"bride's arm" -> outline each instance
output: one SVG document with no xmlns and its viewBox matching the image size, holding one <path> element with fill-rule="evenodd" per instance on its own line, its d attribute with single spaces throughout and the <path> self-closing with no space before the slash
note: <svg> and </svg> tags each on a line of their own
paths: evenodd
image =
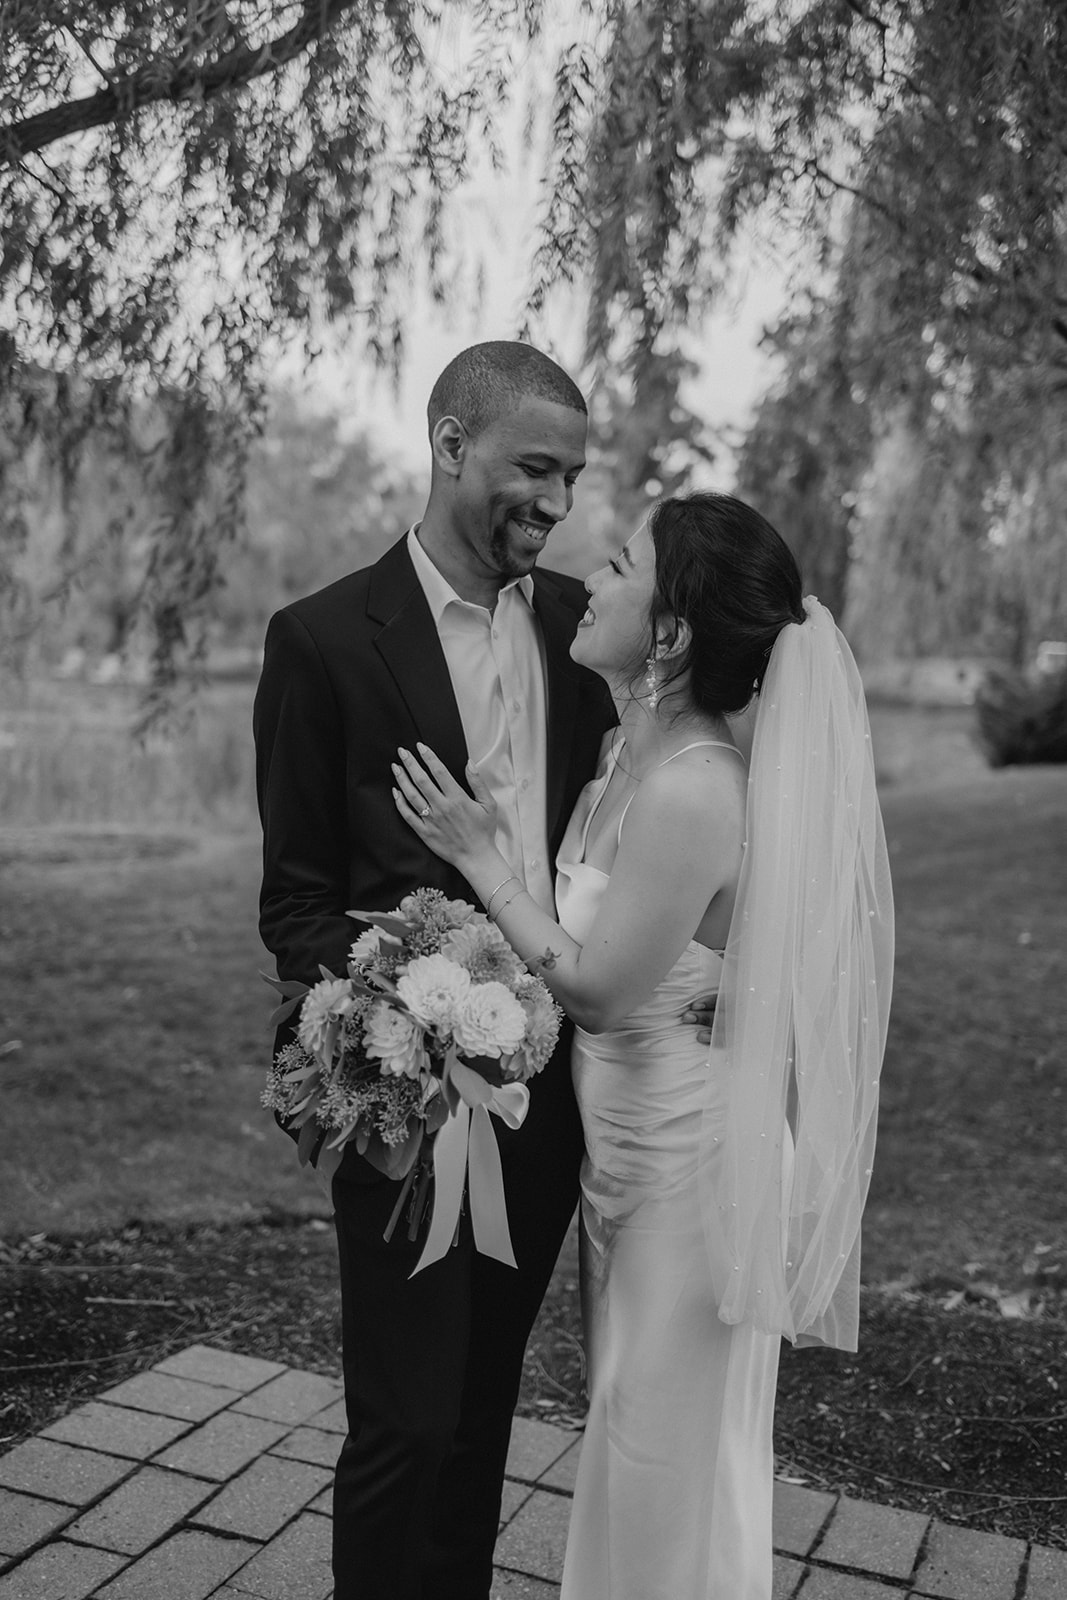
<svg viewBox="0 0 1067 1600">
<path fill-rule="evenodd" d="M 740 862 L 743 803 L 738 794 L 739 775 L 714 758 L 662 767 L 645 779 L 628 812 L 622 842 L 586 944 L 579 945 L 529 897 L 495 846 L 492 812 L 471 800 L 432 753 L 420 745 L 421 763 L 403 751 L 404 768 L 397 768 L 397 805 L 405 819 L 429 846 L 459 868 L 521 958 L 542 977 L 569 1015 L 589 1032 L 611 1028 L 647 998 L 685 950 L 715 894 L 735 881 Z M 480 788 L 476 774 L 469 775 L 477 798 Z"/>
</svg>

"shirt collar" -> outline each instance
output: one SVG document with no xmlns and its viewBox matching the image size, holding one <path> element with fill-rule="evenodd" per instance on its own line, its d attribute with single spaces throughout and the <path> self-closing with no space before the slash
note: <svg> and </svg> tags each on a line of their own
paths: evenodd
<svg viewBox="0 0 1067 1600">
<path fill-rule="evenodd" d="M 429 604 L 435 625 L 439 625 L 446 607 L 452 603 L 464 606 L 470 606 L 476 603 L 464 601 L 456 592 L 436 566 L 421 545 L 417 537 L 418 523 L 408 531 L 407 542 L 408 551 Z M 534 587 L 532 575 L 528 574 L 505 584 L 500 591 L 501 597 L 516 587 L 531 607 L 533 607 Z M 478 606 L 477 609 L 484 611 L 485 607 Z"/>
</svg>

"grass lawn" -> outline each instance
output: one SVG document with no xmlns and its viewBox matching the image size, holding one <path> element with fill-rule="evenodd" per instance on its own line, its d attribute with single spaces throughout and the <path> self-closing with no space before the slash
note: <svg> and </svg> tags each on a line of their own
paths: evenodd
<svg viewBox="0 0 1067 1600">
<path fill-rule="evenodd" d="M 0 1178 L 0 1446 L 171 1348 L 202 1338 L 324 1370 L 338 1370 L 333 1245 L 321 1196 L 259 1105 L 271 995 L 254 974 L 266 962 L 254 930 L 259 842 L 229 809 L 226 830 L 192 816 L 168 827 L 160 800 L 154 830 L 61 818 L 37 827 L 31 804 L 8 805 L 0 835 L 0 1080 L 8 1135 Z M 1067 1033 L 1067 768 L 984 770 L 970 749 L 961 714 L 886 712 L 874 719 L 898 909 L 898 969 L 875 1170 L 865 1229 L 864 1331 L 859 1356 L 784 1352 L 777 1441 L 782 1464 L 807 1480 L 1060 1544 L 1067 1491 L 1067 1377 L 1062 1277 L 1067 1268 L 1062 1041 Z M 566 1250 L 528 1356 L 523 1409 L 576 1422 L 582 1409 L 575 1265 Z"/>
<path fill-rule="evenodd" d="M 117 1229 L 132 1219 L 235 1221 L 276 1209 L 322 1211 L 322 1196 L 292 1158 L 292 1148 L 257 1102 L 272 1037 L 266 1025 L 275 997 L 256 972 L 273 969 L 256 933 L 258 842 L 254 837 L 204 837 L 100 831 L 0 831 L 0 1072 L 8 1125 L 21 1131 L 0 1176 L 0 1210 L 6 1234 Z"/>
</svg>

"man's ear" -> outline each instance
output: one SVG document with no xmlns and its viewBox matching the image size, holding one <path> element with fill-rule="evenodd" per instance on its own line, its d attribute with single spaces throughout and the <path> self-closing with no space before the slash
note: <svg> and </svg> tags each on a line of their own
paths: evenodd
<svg viewBox="0 0 1067 1600">
<path fill-rule="evenodd" d="M 431 449 L 434 463 L 445 475 L 458 478 L 469 440 L 467 433 L 461 422 L 453 416 L 444 416 L 437 421 L 431 433 Z"/>
</svg>

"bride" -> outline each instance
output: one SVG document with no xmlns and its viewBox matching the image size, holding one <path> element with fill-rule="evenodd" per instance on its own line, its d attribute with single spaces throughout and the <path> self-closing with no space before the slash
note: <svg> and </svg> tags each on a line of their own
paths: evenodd
<svg viewBox="0 0 1067 1600">
<path fill-rule="evenodd" d="M 564 1567 L 562 1600 L 769 1600 L 771 1589 L 772 1422 L 780 1338 L 856 1349 L 860 1219 L 869 1181 L 892 968 L 892 899 L 862 689 L 849 649 L 824 607 L 804 597 L 790 550 L 760 514 L 725 494 L 694 494 L 662 501 L 616 557 L 587 581 L 590 601 L 570 653 L 609 683 L 620 715 L 595 778 L 582 794 L 556 861 L 557 924 L 535 904 L 496 849 L 488 792 L 470 768 L 473 801 L 426 746 L 400 755 L 393 798 L 412 829 L 462 872 L 506 937 L 576 1022 L 572 1069 L 584 1127 L 580 1252 L 590 1402 Z M 682 1018 L 693 995 L 719 990 L 710 1051 Z M 759 697 L 749 769 L 727 718 Z"/>
</svg>

